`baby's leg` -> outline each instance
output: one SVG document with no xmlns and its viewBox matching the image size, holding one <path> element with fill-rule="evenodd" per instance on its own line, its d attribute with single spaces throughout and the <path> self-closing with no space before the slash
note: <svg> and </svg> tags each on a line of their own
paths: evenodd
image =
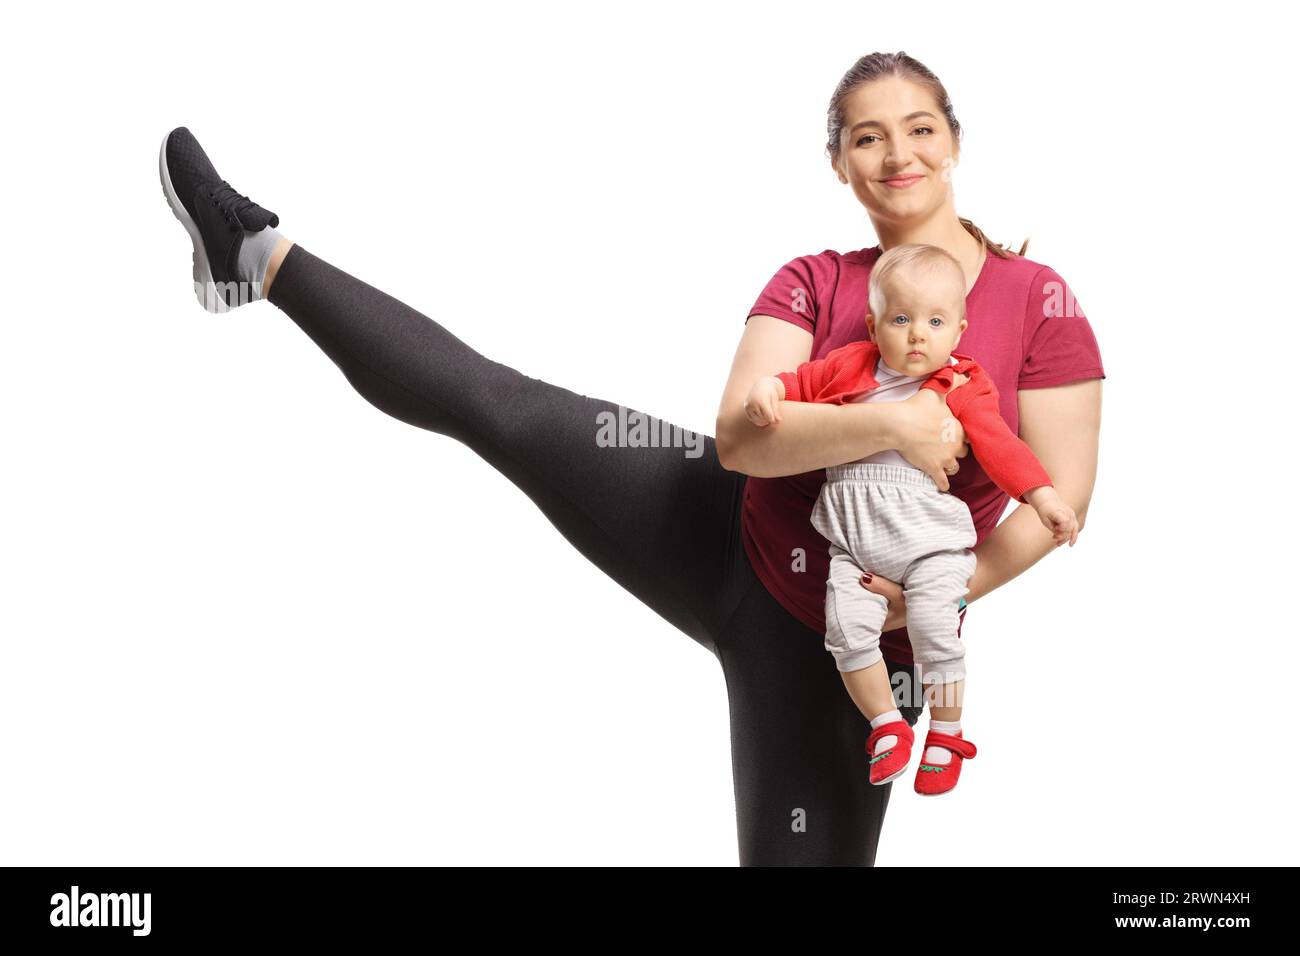
<svg viewBox="0 0 1300 956">
<path fill-rule="evenodd" d="M 965 651 L 958 633 L 960 599 L 967 593 L 969 580 L 975 571 L 976 557 L 969 549 L 934 553 L 918 560 L 910 567 L 903 583 L 907 610 L 907 630 L 933 720 L 954 721 L 960 718 L 965 674 Z"/>
<path fill-rule="evenodd" d="M 879 643 L 882 627 L 888 612 L 888 602 L 883 596 L 867 590 L 859 583 L 864 570 L 849 552 L 832 542 L 829 546 L 830 559 L 825 608 L 826 625 L 825 646 L 835 658 L 837 669 L 844 675 L 863 672 L 879 665 L 873 673 L 881 675 L 887 694 L 888 684 Z M 856 683 L 878 700 L 880 683 L 864 677 Z M 854 692 L 854 686 L 845 675 L 845 682 L 861 710 L 863 703 Z M 894 704 L 888 703 L 877 711 L 894 709 Z"/>
<path fill-rule="evenodd" d="M 869 720 L 899 708 L 899 703 L 896 699 L 890 682 L 887 663 L 883 659 L 868 667 L 848 672 L 841 672 L 841 677 L 850 696 L 861 713 Z"/>
<path fill-rule="evenodd" d="M 962 715 L 962 703 L 964 695 L 964 679 L 948 683 L 932 683 L 925 685 L 925 698 L 929 709 L 931 720 L 946 722 L 955 722 L 960 720 Z"/>
</svg>

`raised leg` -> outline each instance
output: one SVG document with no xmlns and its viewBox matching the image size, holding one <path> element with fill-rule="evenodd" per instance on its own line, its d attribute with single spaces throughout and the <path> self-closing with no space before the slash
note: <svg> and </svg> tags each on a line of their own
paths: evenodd
<svg viewBox="0 0 1300 956">
<path fill-rule="evenodd" d="M 432 319 L 294 244 L 280 262 L 268 296 L 330 357 L 364 399 L 391 416 L 462 442 L 526 493 L 568 541 L 618 583 L 703 646 L 714 651 L 718 628 L 740 597 L 734 550 L 740 547 L 737 523 L 744 477 L 720 467 L 712 437 L 682 431 L 661 420 L 533 378 L 478 353 Z M 639 415 L 645 427 L 639 434 L 628 429 Z"/>
</svg>

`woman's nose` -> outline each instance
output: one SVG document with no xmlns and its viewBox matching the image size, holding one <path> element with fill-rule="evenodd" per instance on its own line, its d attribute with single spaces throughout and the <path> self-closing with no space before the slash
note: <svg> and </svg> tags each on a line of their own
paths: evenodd
<svg viewBox="0 0 1300 956">
<path fill-rule="evenodd" d="M 886 155 L 886 161 L 890 168 L 897 169 L 907 169 L 911 163 L 912 151 L 906 141 L 896 139 L 890 146 Z"/>
</svg>

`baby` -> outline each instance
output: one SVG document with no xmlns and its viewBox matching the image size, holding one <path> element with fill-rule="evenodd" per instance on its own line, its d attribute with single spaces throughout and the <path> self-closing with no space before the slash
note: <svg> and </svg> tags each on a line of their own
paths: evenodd
<svg viewBox="0 0 1300 956">
<path fill-rule="evenodd" d="M 829 469 L 810 521 L 829 542 L 830 566 L 826 596 L 826 648 L 831 652 L 851 697 L 873 727 L 866 744 L 872 785 L 888 783 L 906 772 L 915 735 L 897 708 L 879 644 L 889 602 L 859 583 L 867 570 L 903 585 L 907 630 L 930 707 L 930 726 L 914 786 L 917 793 L 936 796 L 956 786 L 963 758 L 974 758 L 977 748 L 960 732 L 961 700 L 965 676 L 964 651 L 958 635 L 959 613 L 976 565 L 976 533 L 968 507 L 958 497 L 941 492 L 931 476 L 891 449 Z M 780 402 L 901 402 L 927 387 L 945 396 L 950 412 L 962 425 L 974 455 L 991 479 L 1012 498 L 1032 506 L 1057 543 L 1074 545 L 1079 530 L 1076 514 L 1060 497 L 1036 455 L 1009 428 L 999 412 L 998 393 L 989 375 L 969 356 L 953 352 L 968 324 L 965 317 L 965 276 L 955 257 L 933 245 L 907 244 L 885 251 L 873 267 L 869 283 L 868 341 L 850 343 L 796 369 L 756 381 L 746 401 L 747 417 L 759 427 L 780 423 Z"/>
</svg>

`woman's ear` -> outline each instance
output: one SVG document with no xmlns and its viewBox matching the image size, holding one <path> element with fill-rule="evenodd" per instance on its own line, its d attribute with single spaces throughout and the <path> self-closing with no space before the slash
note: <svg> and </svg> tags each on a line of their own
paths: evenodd
<svg viewBox="0 0 1300 956">
<path fill-rule="evenodd" d="M 841 172 L 838 159 L 832 157 L 831 162 L 832 168 L 841 184 L 848 184 L 848 178 Z"/>
</svg>

